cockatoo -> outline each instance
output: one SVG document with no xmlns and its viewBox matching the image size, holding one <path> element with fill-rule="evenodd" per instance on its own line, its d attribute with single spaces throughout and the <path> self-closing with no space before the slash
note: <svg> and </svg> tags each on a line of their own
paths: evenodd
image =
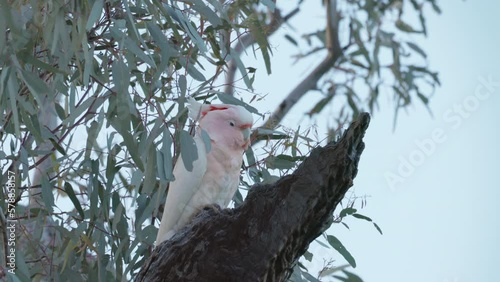
<svg viewBox="0 0 500 282">
<path fill-rule="evenodd" d="M 191 172 L 186 169 L 181 156 L 177 161 L 173 172 L 175 179 L 170 185 L 166 200 L 165 207 L 156 240 L 156 247 L 162 242 L 169 239 L 179 230 L 189 222 L 193 216 L 205 206 L 216 204 L 224 208 L 228 206 L 238 187 L 243 154 L 250 144 L 250 131 L 253 121 L 252 114 L 242 106 L 226 104 L 211 105 L 207 104 L 202 104 L 192 98 L 188 100 L 189 117 L 200 122 L 196 129 L 194 138 L 198 152 L 198 159 L 193 162 L 193 168 Z M 209 151 L 206 147 L 202 137 L 202 129 L 207 133 L 211 142 Z"/>
</svg>

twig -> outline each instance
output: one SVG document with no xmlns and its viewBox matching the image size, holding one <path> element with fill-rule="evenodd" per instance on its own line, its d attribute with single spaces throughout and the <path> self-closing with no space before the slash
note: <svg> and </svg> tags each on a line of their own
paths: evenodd
<svg viewBox="0 0 500 282">
<path fill-rule="evenodd" d="M 292 11 L 284 17 L 281 17 L 280 11 L 277 7 L 272 15 L 271 21 L 265 29 L 268 32 L 267 37 L 269 38 L 280 26 L 298 13 L 301 10 L 297 7 Z M 234 85 L 237 67 L 235 59 L 231 59 L 228 65 L 225 84 L 226 86 L 224 91 L 226 94 L 233 95 L 234 93 Z M 255 39 L 251 33 L 248 33 L 241 37 L 233 50 L 236 52 L 235 56 L 240 56 L 246 48 L 256 43 Z"/>
</svg>

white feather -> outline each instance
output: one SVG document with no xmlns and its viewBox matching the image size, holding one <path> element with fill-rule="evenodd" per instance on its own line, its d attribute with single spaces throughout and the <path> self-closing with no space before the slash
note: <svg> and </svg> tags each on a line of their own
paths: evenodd
<svg viewBox="0 0 500 282">
<path fill-rule="evenodd" d="M 190 221 L 204 206 L 217 204 L 223 208 L 227 207 L 238 187 L 243 152 L 248 144 L 248 134 L 244 134 L 252 122 L 252 115 L 244 107 L 233 105 L 212 105 L 202 104 L 190 97 L 188 101 L 189 117 L 195 120 L 200 120 L 200 125 L 194 138 L 198 152 L 198 158 L 193 164 L 192 172 L 187 171 L 180 155 L 173 171 L 175 179 L 170 185 L 161 222 L 156 241 L 156 245 L 170 238 Z M 202 128 L 210 135 L 211 148 L 208 153 L 201 135 Z"/>
<path fill-rule="evenodd" d="M 161 222 L 156 241 L 156 245 L 165 240 L 170 238 L 183 226 L 190 220 L 190 215 L 194 212 L 190 202 L 200 188 L 204 176 L 207 168 L 207 160 L 205 146 L 201 137 L 195 136 L 194 138 L 198 152 L 198 159 L 193 162 L 193 168 L 192 172 L 187 171 L 180 155 L 177 161 L 173 173 L 176 179 L 170 183 L 169 189 Z"/>
</svg>

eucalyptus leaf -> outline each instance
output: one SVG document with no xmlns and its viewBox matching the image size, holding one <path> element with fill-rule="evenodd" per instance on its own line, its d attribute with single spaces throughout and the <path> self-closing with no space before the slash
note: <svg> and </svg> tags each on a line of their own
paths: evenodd
<svg viewBox="0 0 500 282">
<path fill-rule="evenodd" d="M 90 31 L 97 20 L 98 20 L 102 13 L 104 5 L 104 0 L 95 0 L 91 11 L 89 16 L 87 20 L 86 30 L 89 31 Z"/>
<path fill-rule="evenodd" d="M 343 245 L 336 237 L 332 235 L 328 235 L 327 238 L 329 244 L 342 255 L 351 266 L 355 268 L 356 267 L 356 263 L 354 258 L 349 252 Z"/>
<path fill-rule="evenodd" d="M 69 182 L 65 182 L 64 185 L 64 189 L 74 206 L 75 208 L 78 212 L 79 213 L 82 220 L 85 219 L 85 214 L 79 201 L 74 192 L 74 190 L 72 186 Z"/>
<path fill-rule="evenodd" d="M 187 171 L 192 172 L 193 170 L 193 162 L 197 160 L 199 158 L 198 153 L 197 146 L 192 136 L 187 132 L 183 130 L 181 131 L 180 132 L 180 137 L 181 157 L 182 159 L 185 167 Z"/>
</svg>

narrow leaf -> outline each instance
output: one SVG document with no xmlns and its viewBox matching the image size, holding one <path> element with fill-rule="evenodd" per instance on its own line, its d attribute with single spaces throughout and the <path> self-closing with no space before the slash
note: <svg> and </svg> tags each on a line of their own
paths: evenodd
<svg viewBox="0 0 500 282">
<path fill-rule="evenodd" d="M 414 43 L 410 42 L 406 42 L 409 47 L 413 50 L 419 54 L 426 59 L 427 55 L 419 46 Z"/>
<path fill-rule="evenodd" d="M 54 212 L 53 211 L 54 200 L 54 196 L 52 192 L 53 190 L 51 185 L 46 175 L 42 175 L 41 188 L 42 199 L 45 205 L 45 209 L 50 213 Z"/>
<path fill-rule="evenodd" d="M 372 219 L 366 216 L 356 213 L 352 214 L 352 216 L 356 218 L 365 220 L 371 222 L 372 222 Z"/>
<path fill-rule="evenodd" d="M 68 196 L 72 202 L 74 206 L 80 215 L 82 220 L 85 218 L 83 209 L 82 208 L 80 202 L 76 196 L 74 192 L 74 190 L 70 183 L 66 182 L 64 184 L 64 189 Z"/>
<path fill-rule="evenodd" d="M 185 97 L 186 95 L 187 85 L 187 81 L 185 76 L 184 75 L 180 75 L 178 81 L 178 83 L 180 91 L 182 97 Z"/>
<path fill-rule="evenodd" d="M 216 92 L 217 94 L 218 99 L 223 103 L 228 104 L 238 105 L 242 106 L 250 112 L 252 113 L 259 114 L 258 110 L 257 109 L 242 101 L 238 99 L 231 95 L 221 92 Z"/>
<path fill-rule="evenodd" d="M 193 170 L 193 162 L 198 159 L 198 152 L 195 141 L 194 140 L 192 136 L 187 132 L 183 130 L 180 132 L 181 152 L 181 156 L 184 163 L 185 168 L 190 172 L 194 171 Z"/>
<path fill-rule="evenodd" d="M 328 241 L 330 245 L 342 255 L 350 265 L 354 268 L 356 267 L 356 263 L 354 258 L 349 252 L 343 245 L 336 237 L 332 235 L 328 235 L 327 238 Z"/>
<path fill-rule="evenodd" d="M 383 233 L 380 227 L 374 222 L 373 221 L 374 226 L 381 235 L 383 235 Z"/>
<path fill-rule="evenodd" d="M 349 207 L 348 208 L 344 208 L 340 213 L 339 216 L 342 217 L 346 217 L 348 215 L 352 215 L 350 214 L 356 213 L 357 210 L 355 208 Z"/>
<path fill-rule="evenodd" d="M 104 1 L 102 0 L 95 0 L 94 4 L 88 18 L 86 26 L 86 30 L 89 31 L 93 26 L 99 19 L 99 18 L 102 13 L 104 5 Z"/>
</svg>

